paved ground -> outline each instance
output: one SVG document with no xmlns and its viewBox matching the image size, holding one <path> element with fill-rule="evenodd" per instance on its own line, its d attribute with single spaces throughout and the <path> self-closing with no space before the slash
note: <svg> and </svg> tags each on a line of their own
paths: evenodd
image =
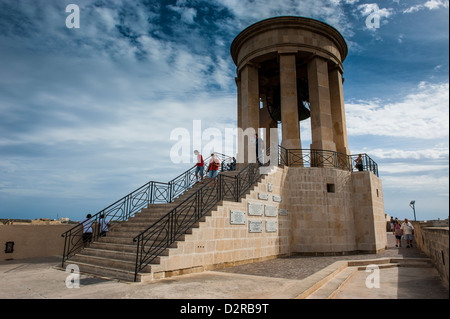
<svg viewBox="0 0 450 319">
<path fill-rule="evenodd" d="M 309 257 L 301 256 L 275 259 L 257 263 L 244 265 L 223 269 L 222 272 L 248 274 L 280 278 L 293 279 L 303 279 L 332 264 L 338 261 L 349 260 L 357 260 L 379 258 L 389 257 L 396 258 L 424 258 L 428 257 L 415 247 L 411 248 L 395 248 L 395 237 L 390 233 L 388 233 L 388 249 L 385 250 L 378 254 L 371 254 L 336 256 Z"/>
<path fill-rule="evenodd" d="M 282 258 L 246 265 L 233 267 L 217 271 L 212 271 L 169 278 L 147 283 L 127 283 L 105 280 L 84 275 L 80 276 L 80 288 L 67 289 L 65 280 L 69 274 L 55 268 L 60 262 L 59 257 L 43 258 L 0 262 L 0 299 L 18 298 L 37 299 L 76 299 L 80 298 L 115 299 L 163 298 L 168 299 L 249 299 L 294 298 L 324 274 L 331 273 L 345 260 L 368 259 L 387 257 L 421 258 L 425 256 L 416 248 L 400 248 L 391 247 L 379 255 L 361 255 L 326 257 L 302 257 Z M 342 291 L 336 294 L 335 298 L 351 299 L 356 298 L 400 299 L 405 298 L 425 298 L 448 299 L 448 290 L 443 285 L 436 270 L 432 268 L 393 268 L 381 270 L 381 289 L 369 289 L 365 287 L 366 273 L 361 271 L 350 279 Z M 388 237 L 392 244 L 391 233 Z"/>
</svg>

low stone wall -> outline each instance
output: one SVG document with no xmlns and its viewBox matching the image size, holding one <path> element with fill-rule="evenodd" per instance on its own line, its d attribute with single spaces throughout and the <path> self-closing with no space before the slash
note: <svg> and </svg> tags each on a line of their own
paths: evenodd
<svg viewBox="0 0 450 319">
<path fill-rule="evenodd" d="M 449 287 L 449 227 L 432 227 L 432 223 L 420 222 L 412 222 L 414 227 L 414 234 L 415 240 L 418 246 L 432 261 L 434 265 L 439 272 L 446 286 Z"/>
<path fill-rule="evenodd" d="M 61 237 L 61 234 L 74 226 L 65 224 L 61 225 L 35 225 L 31 224 L 27 225 L 16 225 L 0 225 L 0 261 L 14 259 L 18 259 L 53 256 L 58 255 L 62 255 L 64 243 L 64 238 Z M 13 248 L 13 252 L 6 252 L 7 248 L 7 243 L 14 243 L 13 245 L 9 244 Z"/>
</svg>

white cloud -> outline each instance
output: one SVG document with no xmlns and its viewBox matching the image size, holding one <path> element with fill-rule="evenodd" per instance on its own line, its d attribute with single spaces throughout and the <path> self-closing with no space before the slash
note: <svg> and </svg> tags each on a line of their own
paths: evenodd
<svg viewBox="0 0 450 319">
<path fill-rule="evenodd" d="M 382 175 L 383 187 L 386 192 L 386 188 L 393 189 L 407 190 L 411 192 L 427 190 L 427 193 L 448 193 L 449 177 L 447 176 L 435 177 L 428 175 L 386 175 L 388 176 Z"/>
<path fill-rule="evenodd" d="M 394 163 L 392 164 L 383 164 L 380 169 L 383 171 L 383 175 L 388 174 L 410 174 L 413 172 L 417 174 L 419 172 L 421 173 L 426 172 L 431 173 L 429 172 L 443 171 L 448 170 L 448 165 L 427 165 L 426 163 L 422 164 L 400 163 Z"/>
<path fill-rule="evenodd" d="M 194 20 L 197 15 L 197 10 L 193 8 L 189 7 L 173 5 L 168 5 L 167 7 L 171 10 L 172 10 L 180 14 L 181 18 L 182 21 L 188 24 L 193 24 Z M 177 4 L 179 4 L 178 1 Z"/>
<path fill-rule="evenodd" d="M 305 0 L 301 1 L 283 0 L 273 1 L 255 0 L 214 0 L 218 5 L 226 8 L 233 16 L 231 24 L 239 30 L 241 30 L 250 24 L 268 18 L 276 16 L 287 15 L 300 16 L 318 19 L 323 21 L 331 25 L 340 31 L 345 37 L 353 34 L 352 28 L 344 11 L 343 4 L 355 4 L 358 0 L 346 0 L 342 1 L 334 0 Z"/>
<path fill-rule="evenodd" d="M 424 10 L 425 8 L 429 10 L 436 10 L 442 8 L 448 8 L 449 6 L 449 1 L 447 0 L 430 0 L 423 3 L 425 4 L 420 4 L 412 6 L 404 10 L 403 13 L 412 13 L 417 12 L 421 10 Z"/>
<path fill-rule="evenodd" d="M 386 102 L 381 100 L 363 101 L 346 103 L 347 119 L 347 129 L 349 135 L 371 135 L 425 139 L 448 138 L 449 134 L 449 123 L 448 119 L 449 115 L 449 83 L 434 84 L 422 82 L 417 87 L 416 92 L 406 95 L 403 100 L 396 102 Z"/>
<path fill-rule="evenodd" d="M 387 18 L 393 14 L 393 10 L 389 8 L 384 8 L 380 9 L 378 5 L 379 4 L 373 3 L 369 4 L 363 4 L 358 6 L 358 8 L 363 16 L 367 16 L 373 14 L 377 15 L 381 18 Z"/>
</svg>

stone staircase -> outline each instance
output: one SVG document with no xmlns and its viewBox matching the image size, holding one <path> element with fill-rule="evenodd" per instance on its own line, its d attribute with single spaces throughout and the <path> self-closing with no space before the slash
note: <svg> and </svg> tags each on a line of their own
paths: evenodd
<svg viewBox="0 0 450 319">
<path fill-rule="evenodd" d="M 324 278 L 324 280 L 308 291 L 296 297 L 300 299 L 333 299 L 341 290 L 345 288 L 350 279 L 359 272 L 365 272 L 368 265 L 376 265 L 380 270 L 390 268 L 399 267 L 422 268 L 433 268 L 430 258 L 379 258 L 381 259 L 345 261 L 346 266 L 341 268 Z"/>
<path fill-rule="evenodd" d="M 91 243 L 89 247 L 83 249 L 64 263 L 64 267 L 70 264 L 74 264 L 78 266 L 81 273 L 91 274 L 100 277 L 125 281 L 134 281 L 135 274 L 136 252 L 137 248 L 133 238 L 153 224 L 186 199 L 204 186 L 206 190 L 214 187 L 213 182 L 206 186 L 201 183 L 198 183 L 177 198 L 172 203 L 164 204 L 153 204 L 137 213 L 126 221 L 114 226 L 106 235 Z M 162 256 L 167 256 L 171 248 L 176 248 L 179 242 L 184 240 L 184 236 L 192 233 L 192 230 L 198 226 L 212 210 L 222 204 L 218 201 L 217 205 L 208 212 L 189 229 L 185 233 L 179 240 L 166 248 L 161 242 L 161 253 L 137 275 L 136 281 L 141 282 L 147 277 L 151 276 L 152 266 L 158 265 Z M 223 172 L 221 174 L 232 176 L 236 175 L 239 171 Z M 257 181 L 241 198 L 246 196 L 258 183 Z"/>
</svg>

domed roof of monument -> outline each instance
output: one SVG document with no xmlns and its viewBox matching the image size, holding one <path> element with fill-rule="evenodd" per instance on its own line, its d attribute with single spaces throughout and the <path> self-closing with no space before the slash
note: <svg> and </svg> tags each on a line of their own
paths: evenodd
<svg viewBox="0 0 450 319">
<path fill-rule="evenodd" d="M 332 41 L 341 54 L 341 63 L 345 60 L 348 52 L 348 48 L 345 40 L 337 29 L 324 22 L 315 19 L 297 16 L 278 16 L 262 20 L 249 26 L 238 34 L 233 41 L 230 48 L 231 55 L 236 66 L 238 62 L 238 54 L 242 45 L 249 39 L 260 33 L 272 30 L 285 28 L 304 29 L 324 36 Z"/>
</svg>

